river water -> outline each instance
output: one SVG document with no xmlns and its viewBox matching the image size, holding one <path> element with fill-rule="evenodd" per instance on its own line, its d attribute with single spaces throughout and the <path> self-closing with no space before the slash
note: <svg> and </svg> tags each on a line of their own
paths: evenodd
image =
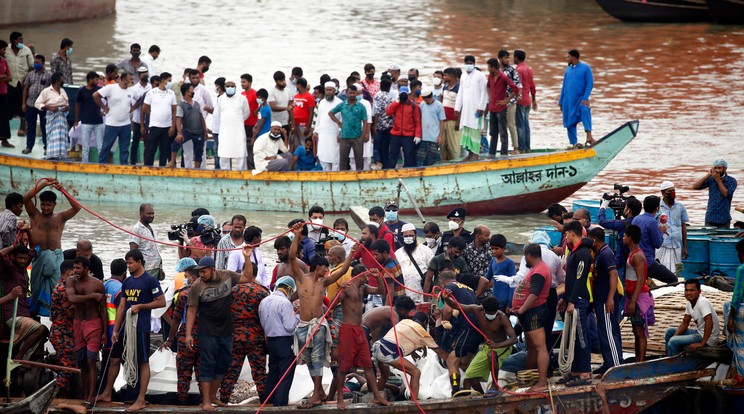
<svg viewBox="0 0 744 414">
<path fill-rule="evenodd" d="M 744 27 L 702 24 L 625 24 L 607 15 L 591 0 L 402 0 L 389 7 L 373 0 L 350 2 L 335 0 L 217 0 L 205 3 L 191 0 L 160 8 L 145 0 L 119 0 L 116 15 L 89 21 L 20 27 L 26 42 L 50 58 L 64 36 L 75 40 L 73 58 L 76 84 L 82 82 L 88 69 L 102 72 L 107 63 L 115 63 L 128 56 L 129 44 L 139 42 L 145 52 L 151 44 L 158 44 L 163 51 L 156 67 L 178 75 L 205 53 L 214 61 L 207 75 L 208 84 L 220 75 L 233 80 L 246 71 L 254 76 L 254 87 L 271 87 L 273 71 L 302 66 L 310 83 L 315 85 L 322 72 L 342 80 L 353 70 L 362 71 L 365 62 L 376 64 L 378 75 L 390 64 L 418 68 L 426 84 L 434 70 L 461 64 L 463 54 L 475 54 L 481 67 L 501 49 L 524 49 L 536 80 L 539 111 L 531 113 L 533 148 L 567 146 L 557 105 L 567 49 L 580 49 L 584 61 L 593 67 L 595 82 L 592 100 L 595 137 L 601 137 L 628 120 L 640 119 L 640 134 L 602 173 L 564 204 L 576 199 L 596 199 L 616 182 L 627 184 L 638 198 L 655 193 L 663 180 L 675 181 L 678 200 L 686 205 L 693 225 L 702 225 L 708 193 L 690 190 L 695 180 L 707 171 L 712 160 L 722 155 L 730 162 L 729 174 L 744 181 L 742 125 L 744 120 Z M 72 247 L 78 238 L 90 238 L 105 264 L 127 252 L 127 237 L 85 212 L 67 224 L 63 246 Z M 470 218 L 466 227 L 481 223 L 517 242 L 525 242 L 527 233 L 537 225 L 547 224 L 544 215 Z M 155 203 L 156 213 L 155 229 L 163 240 L 169 225 L 184 222 L 196 206 L 166 206 L 167 200 L 135 200 Z M 137 222 L 137 205 L 115 205 L 102 201 L 88 206 L 114 222 L 127 227 Z M 300 214 L 248 212 L 249 222 L 264 229 L 264 237 L 283 231 L 288 221 Z M 203 205 L 222 222 L 239 211 Z M 176 264 L 175 249 L 163 247 L 166 272 Z M 735 193 L 734 204 L 744 206 L 744 189 Z M 734 220 L 744 220 L 744 215 L 734 212 Z M 394 194 L 380 194 L 380 203 Z M 426 218 L 443 224 L 445 218 Z M 420 224 L 414 216 L 402 218 Z"/>
</svg>

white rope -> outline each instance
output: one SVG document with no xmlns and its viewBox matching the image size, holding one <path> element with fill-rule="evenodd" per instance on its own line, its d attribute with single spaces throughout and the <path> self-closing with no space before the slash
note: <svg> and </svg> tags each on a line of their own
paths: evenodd
<svg viewBox="0 0 744 414">
<path fill-rule="evenodd" d="M 138 315 L 132 315 L 131 308 L 126 311 L 125 321 L 123 359 L 124 378 L 129 386 L 132 387 L 136 384 L 138 377 L 137 340 L 137 323 Z"/>
<path fill-rule="evenodd" d="M 564 315 L 564 325 L 559 352 L 558 361 L 559 369 L 562 375 L 568 374 L 571 370 L 572 364 L 574 359 L 575 341 L 576 334 L 579 317 L 578 312 L 580 312 L 575 307 L 572 313 L 566 312 Z"/>
</svg>

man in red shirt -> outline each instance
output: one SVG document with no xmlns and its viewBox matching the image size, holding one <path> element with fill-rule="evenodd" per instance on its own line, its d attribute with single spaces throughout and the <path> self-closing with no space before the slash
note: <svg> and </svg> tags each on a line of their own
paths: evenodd
<svg viewBox="0 0 744 414">
<path fill-rule="evenodd" d="M 294 122 L 292 128 L 290 139 L 291 149 L 293 150 L 301 145 L 306 136 L 305 132 L 309 130 L 311 115 L 314 111 L 316 103 L 315 99 L 312 94 L 308 91 L 308 85 L 305 78 L 300 77 L 296 79 L 296 85 L 298 92 L 293 99 L 293 108 Z"/>
<path fill-rule="evenodd" d="M 507 155 L 509 143 L 507 129 L 507 105 L 509 101 L 519 93 L 519 88 L 506 74 L 499 70 L 499 61 L 494 58 L 488 60 L 488 67 L 489 75 L 487 79 L 487 86 L 489 95 L 490 127 L 490 133 L 491 137 L 490 141 L 489 154 L 495 157 L 499 136 L 501 141 L 500 155 Z M 507 96 L 506 93 L 507 85 L 511 87 L 512 93 Z"/>
<path fill-rule="evenodd" d="M 403 150 L 404 167 L 416 167 L 416 147 L 421 141 L 422 132 L 421 125 L 421 115 L 419 106 L 416 103 L 416 96 L 410 91 L 408 87 L 401 87 L 399 90 L 399 100 L 391 103 L 386 110 L 386 114 L 393 117 L 393 126 L 391 130 L 391 136 L 388 163 L 384 168 L 389 169 L 395 168 L 401 149 Z"/>
<path fill-rule="evenodd" d="M 516 124 L 518 140 L 518 150 L 523 153 L 530 151 L 530 134 L 529 115 L 530 109 L 537 111 L 536 92 L 532 69 L 524 63 L 527 54 L 522 50 L 514 50 L 514 61 L 523 87 L 520 94 L 517 99 L 517 103 Z"/>
<path fill-rule="evenodd" d="M 240 76 L 241 82 L 241 86 L 243 90 L 242 94 L 247 100 L 250 112 L 249 116 L 245 119 L 244 124 L 247 148 L 247 169 L 251 170 L 255 168 L 253 161 L 253 143 L 255 139 L 253 136 L 253 129 L 258 120 L 258 111 L 259 107 L 257 100 L 256 92 L 252 87 L 252 75 L 246 73 Z"/>
</svg>

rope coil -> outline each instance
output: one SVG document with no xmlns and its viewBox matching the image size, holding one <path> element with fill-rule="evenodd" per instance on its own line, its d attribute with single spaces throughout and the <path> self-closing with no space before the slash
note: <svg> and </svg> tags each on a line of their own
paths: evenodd
<svg viewBox="0 0 744 414">
<path fill-rule="evenodd" d="M 132 313 L 131 307 L 126 312 L 124 331 L 124 344 L 122 360 L 123 360 L 123 368 L 124 378 L 129 386 L 132 387 L 136 384 L 138 377 L 137 338 L 137 325 L 138 315 Z"/>
<path fill-rule="evenodd" d="M 563 333 L 561 339 L 558 361 L 559 369 L 562 375 L 568 374 L 571 370 L 572 364 L 574 359 L 575 343 L 576 332 L 579 318 L 578 315 L 579 310 L 575 308 L 573 313 L 565 312 Z"/>
</svg>

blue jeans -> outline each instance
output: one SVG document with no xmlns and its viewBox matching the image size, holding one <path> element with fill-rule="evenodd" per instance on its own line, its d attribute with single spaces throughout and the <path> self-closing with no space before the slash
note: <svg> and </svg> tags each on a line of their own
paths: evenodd
<svg viewBox="0 0 744 414">
<path fill-rule="evenodd" d="M 47 139 L 46 130 L 46 120 L 45 111 L 40 111 L 32 106 L 27 106 L 26 115 L 27 128 L 26 139 L 26 148 L 33 149 L 36 139 L 36 126 L 37 116 L 39 118 L 42 134 L 43 147 L 46 149 L 46 143 Z"/>
<path fill-rule="evenodd" d="M 227 371 L 232 361 L 232 344 L 233 340 L 232 336 L 216 336 L 201 334 L 199 336 L 200 370 L 200 375 L 199 382 L 208 382 L 212 380 L 219 380 L 223 378 Z"/>
<path fill-rule="evenodd" d="M 684 347 L 702 341 L 702 336 L 697 331 L 689 329 L 679 335 L 675 335 L 678 328 L 671 327 L 666 331 L 665 338 L 666 347 L 668 356 L 673 356 L 683 352 Z"/>
<path fill-rule="evenodd" d="M 130 161 L 131 165 L 136 165 L 138 161 L 139 155 L 139 150 L 140 142 L 144 136 L 141 132 L 141 124 L 134 122 L 131 124 L 132 136 L 130 152 Z"/>
<path fill-rule="evenodd" d="M 82 162 L 86 163 L 89 162 L 89 156 L 91 145 L 91 138 L 94 134 L 95 146 L 98 151 L 102 143 L 102 138 L 104 134 L 105 126 L 102 124 L 80 124 L 81 134 L 82 156 Z M 99 154 L 99 160 L 100 158 L 100 152 Z"/>
<path fill-rule="evenodd" d="M 518 140 L 518 148 L 520 152 L 530 151 L 530 134 L 529 115 L 531 108 L 530 106 L 524 106 L 517 104 L 516 120 L 516 124 Z"/>
<path fill-rule="evenodd" d="M 373 160 L 380 163 L 384 166 L 388 166 L 389 151 L 391 135 L 390 134 L 390 130 L 379 130 L 379 128 L 374 139 Z"/>
<path fill-rule="evenodd" d="M 129 149 L 131 137 L 131 124 L 121 126 L 112 126 L 106 125 L 104 131 L 103 142 L 99 156 L 99 163 L 104 164 L 108 163 L 112 153 L 112 148 L 115 140 L 118 138 L 119 155 L 119 162 L 122 166 L 128 164 L 129 159 Z"/>
<path fill-rule="evenodd" d="M 416 147 L 414 141 L 414 137 L 410 136 L 401 136 L 391 135 L 388 163 L 386 168 L 391 169 L 396 167 L 398 156 L 402 148 L 404 161 L 403 167 L 416 167 Z"/>
</svg>

